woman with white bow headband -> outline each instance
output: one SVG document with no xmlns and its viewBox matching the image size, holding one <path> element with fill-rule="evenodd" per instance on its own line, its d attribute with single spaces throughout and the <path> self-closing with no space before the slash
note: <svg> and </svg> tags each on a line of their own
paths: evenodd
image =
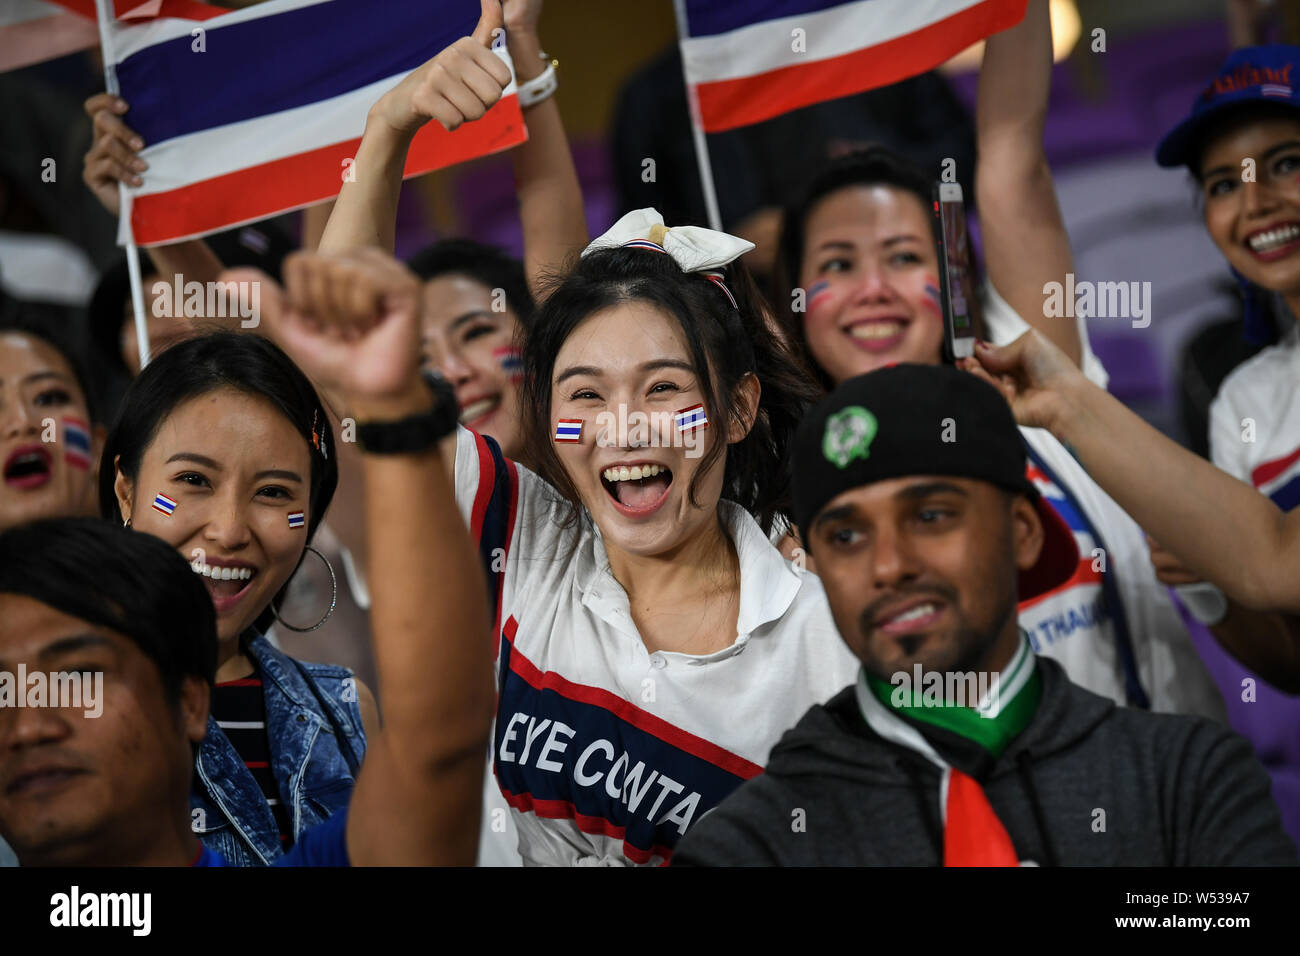
<svg viewBox="0 0 1300 956">
<path fill-rule="evenodd" d="M 487 572 L 496 615 L 498 706 L 493 745 L 495 778 L 513 813 L 524 863 L 559 865 L 662 865 L 691 824 L 761 769 L 778 737 L 809 708 L 851 683 L 857 664 L 838 637 L 817 577 L 784 560 L 767 535 L 786 508 L 789 478 L 786 458 L 796 426 L 813 395 L 811 381 L 767 323 L 752 279 L 733 262 L 753 244 L 696 226 L 667 229 L 654 209 L 630 213 L 590 246 L 537 313 L 524 348 L 524 427 L 537 474 L 504 458 L 494 440 L 459 427 L 438 444 Z M 371 378 L 419 395 L 418 296 L 389 289 L 416 281 L 396 261 L 372 270 L 359 260 L 305 255 L 288 271 L 293 310 L 263 309 L 272 330 L 308 374 L 348 402 L 375 390 Z M 312 292 L 342 283 L 357 290 L 353 302 L 378 303 L 378 315 L 341 315 L 336 302 L 313 307 Z"/>
</svg>

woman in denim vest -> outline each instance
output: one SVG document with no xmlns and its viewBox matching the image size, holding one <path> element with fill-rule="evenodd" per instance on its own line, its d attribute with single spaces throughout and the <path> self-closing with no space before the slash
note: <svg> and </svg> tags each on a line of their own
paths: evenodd
<svg viewBox="0 0 1300 956">
<path fill-rule="evenodd" d="M 303 560 L 318 560 L 309 544 L 338 484 L 332 434 L 324 409 L 308 380 L 276 346 L 254 335 L 219 332 L 175 344 L 146 368 L 129 389 L 105 448 L 98 483 L 103 514 L 175 545 L 205 582 L 217 611 L 219 644 L 217 686 L 206 738 L 198 751 L 192 794 L 192 826 L 205 845 L 236 865 L 268 865 L 306 830 L 346 807 L 366 744 L 366 730 L 378 726 L 372 694 L 344 668 L 301 662 L 282 654 L 266 638 L 289 581 Z M 308 631 L 313 622 L 281 622 L 283 626 Z M 321 608 L 322 623 L 334 603 Z"/>
</svg>

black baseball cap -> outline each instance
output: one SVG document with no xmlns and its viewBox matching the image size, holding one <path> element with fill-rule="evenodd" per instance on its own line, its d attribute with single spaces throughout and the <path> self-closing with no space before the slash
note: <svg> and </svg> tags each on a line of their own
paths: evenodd
<svg viewBox="0 0 1300 956">
<path fill-rule="evenodd" d="M 918 475 L 944 475 L 985 481 L 1028 498 L 1036 507 L 1044 532 L 1044 544 L 1035 566 L 1019 574 L 1019 597 L 1022 601 L 1050 591 L 1070 579 L 1078 568 L 1079 554 L 1072 531 L 1026 476 L 1027 457 L 1023 440 L 1007 402 L 997 390 L 969 373 L 947 365 L 898 364 L 846 380 L 811 410 L 799 426 L 794 451 L 793 492 L 796 521 L 805 533 L 824 506 L 846 490 L 881 481 Z"/>
</svg>

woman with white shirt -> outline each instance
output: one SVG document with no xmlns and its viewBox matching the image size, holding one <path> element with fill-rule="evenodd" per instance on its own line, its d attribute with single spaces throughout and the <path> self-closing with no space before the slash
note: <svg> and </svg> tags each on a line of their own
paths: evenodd
<svg viewBox="0 0 1300 956">
<path fill-rule="evenodd" d="M 766 323 L 748 274 L 729 265 L 752 245 L 734 237 L 698 228 L 665 229 L 652 209 L 629 214 L 597 241 L 541 307 L 524 349 L 525 413 L 538 474 L 506 460 L 493 440 L 461 428 L 442 451 L 454 465 L 456 493 L 487 571 L 494 604 L 499 698 L 493 755 L 496 778 L 513 814 L 525 863 L 567 865 L 663 864 L 690 825 L 761 768 L 773 743 L 810 707 L 851 683 L 857 667 L 836 633 L 819 581 L 783 559 L 766 535 L 788 499 L 787 449 L 811 391 L 803 372 Z M 264 320 L 306 372 L 342 398 L 381 379 L 398 418 L 405 397 L 428 395 L 419 375 L 418 309 L 409 272 L 381 252 L 366 249 L 339 257 L 300 256 L 287 267 L 287 305 L 264 308 Z M 346 302 L 320 303 L 311 297 L 327 287 L 352 289 Z"/>
<path fill-rule="evenodd" d="M 1245 333 L 1252 340 L 1263 343 L 1273 331 L 1256 297 L 1273 296 L 1294 316 L 1300 316 L 1300 97 L 1287 78 L 1300 73 L 1300 47 L 1277 44 L 1235 50 L 1195 100 L 1189 113 L 1162 141 L 1155 155 L 1160 166 L 1185 168 L 1195 181 L 1206 230 L 1238 279 L 1246 299 Z M 1210 410 L 1210 453 L 1215 465 L 1269 497 L 1284 512 L 1300 507 L 1300 326 L 1291 324 L 1279 341 L 1235 369 L 1223 382 Z M 1280 615 L 1247 608 L 1236 600 L 1222 600 L 1216 614 L 1207 621 L 1220 645 L 1262 677 L 1291 694 L 1300 690 L 1292 625 Z M 1167 550 L 1152 549 L 1163 579 L 1175 585 L 1199 579 Z"/>
</svg>

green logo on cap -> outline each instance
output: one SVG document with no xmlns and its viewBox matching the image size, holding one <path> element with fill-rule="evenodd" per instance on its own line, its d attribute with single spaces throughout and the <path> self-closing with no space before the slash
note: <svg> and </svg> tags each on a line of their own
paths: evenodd
<svg viewBox="0 0 1300 956">
<path fill-rule="evenodd" d="M 878 424 L 874 414 L 860 406 L 848 406 L 827 419 L 823 441 L 823 453 L 827 460 L 843 470 L 855 458 L 869 458 L 869 447 L 877 432 Z"/>
</svg>

